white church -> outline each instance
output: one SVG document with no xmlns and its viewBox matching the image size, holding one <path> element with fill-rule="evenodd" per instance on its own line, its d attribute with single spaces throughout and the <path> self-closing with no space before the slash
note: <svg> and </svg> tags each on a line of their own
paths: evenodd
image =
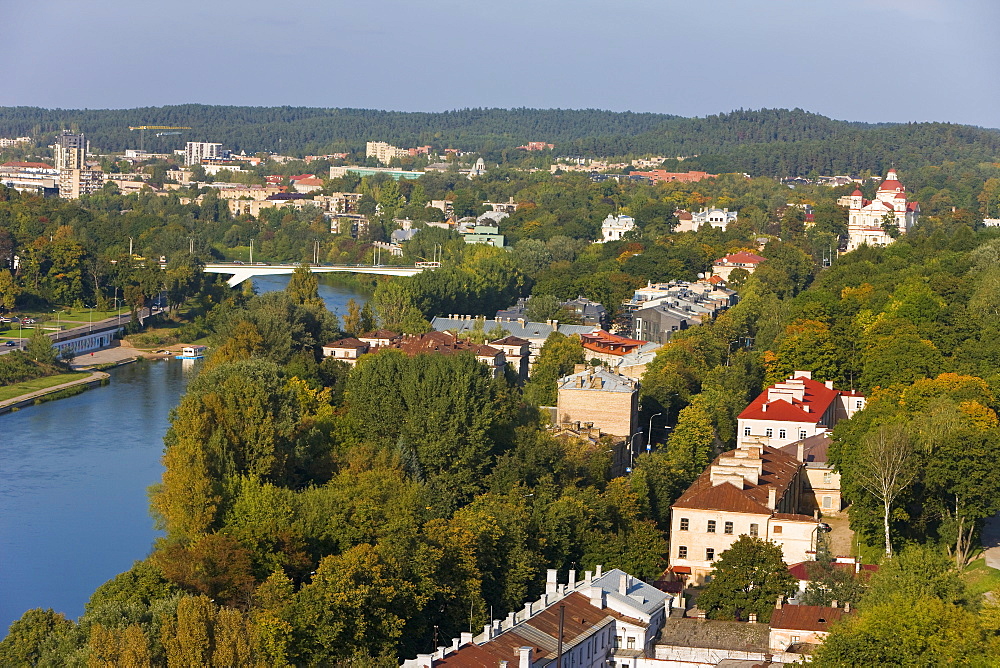
<svg viewBox="0 0 1000 668">
<path fill-rule="evenodd" d="M 919 204 L 915 201 L 908 201 L 904 186 L 899 182 L 896 170 L 891 168 L 872 201 L 866 200 L 860 190 L 855 190 L 850 197 L 850 207 L 848 227 L 849 239 L 846 250 L 851 251 L 864 244 L 871 246 L 886 246 L 895 240 L 883 227 L 883 221 L 887 215 L 891 216 L 900 234 L 905 234 L 916 224 L 919 213 Z"/>
</svg>

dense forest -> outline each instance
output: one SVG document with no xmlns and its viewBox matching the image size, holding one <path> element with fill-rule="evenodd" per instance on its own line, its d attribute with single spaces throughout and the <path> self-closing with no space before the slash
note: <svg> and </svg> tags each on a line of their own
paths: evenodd
<svg viewBox="0 0 1000 668">
<path fill-rule="evenodd" d="M 44 142 L 61 128 L 83 131 L 91 138 L 93 148 L 110 152 L 139 147 L 139 135 L 127 127 L 150 124 L 192 127 L 183 136 L 157 137 L 154 132 L 146 132 L 145 148 L 162 152 L 183 146 L 185 140 L 222 142 L 226 149 L 251 153 L 265 151 L 299 156 L 363 150 L 366 140 L 384 140 L 404 147 L 430 145 L 437 149 L 453 148 L 483 154 L 488 162 L 505 163 L 525 154 L 512 149 L 529 141 L 544 141 L 556 144 L 551 156 L 698 156 L 667 167 L 774 176 L 873 172 L 882 173 L 892 163 L 904 170 L 956 160 L 996 160 L 1000 154 L 1000 131 L 943 123 L 868 124 L 839 121 L 797 109 L 740 110 L 701 118 L 687 118 L 658 114 L 593 110 L 469 109 L 436 113 L 343 109 L 233 107 L 198 105 L 176 106 L 119 110 L 51 110 L 29 107 L 0 107 L 0 136 L 30 135 Z"/>
</svg>

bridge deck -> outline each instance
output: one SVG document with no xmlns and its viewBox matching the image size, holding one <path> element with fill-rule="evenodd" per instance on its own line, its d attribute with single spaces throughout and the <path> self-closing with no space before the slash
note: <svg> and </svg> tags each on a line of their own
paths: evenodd
<svg viewBox="0 0 1000 668">
<path fill-rule="evenodd" d="M 254 276 L 291 274 L 301 265 L 295 264 L 254 264 L 215 263 L 205 265 L 204 269 L 205 273 L 231 274 L 227 282 L 231 287 L 235 287 L 244 281 Z M 310 270 L 315 273 L 347 272 L 393 276 L 412 276 L 432 267 L 402 267 L 382 265 L 310 265 Z"/>
</svg>

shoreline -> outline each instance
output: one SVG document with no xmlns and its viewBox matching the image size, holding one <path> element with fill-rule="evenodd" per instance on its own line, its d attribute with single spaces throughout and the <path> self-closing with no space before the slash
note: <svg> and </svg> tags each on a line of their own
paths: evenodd
<svg viewBox="0 0 1000 668">
<path fill-rule="evenodd" d="M 5 414 L 47 401 L 56 400 L 64 397 L 57 397 L 45 398 L 50 395 L 64 393 L 64 396 L 72 396 L 92 387 L 103 385 L 110 381 L 110 374 L 100 371 L 92 371 L 89 376 L 50 387 L 23 394 L 0 402 L 0 415 Z M 66 393 L 67 389 L 72 392 Z"/>
</svg>

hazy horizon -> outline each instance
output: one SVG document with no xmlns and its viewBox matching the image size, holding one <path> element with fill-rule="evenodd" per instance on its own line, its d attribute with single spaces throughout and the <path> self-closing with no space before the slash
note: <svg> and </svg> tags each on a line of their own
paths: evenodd
<svg viewBox="0 0 1000 668">
<path fill-rule="evenodd" d="M 5 22 L 8 52 L 25 54 L 8 73 L 0 95 L 0 106 L 33 106 L 54 109 L 122 109 L 193 104 L 432 111 L 472 108 L 601 109 L 702 117 L 737 109 L 800 108 L 837 120 L 874 123 L 945 122 L 1000 128 L 1000 88 L 992 83 L 1000 66 L 1000 47 L 991 32 L 1000 22 L 1000 4 L 992 0 L 844 0 L 838 3 L 803 3 L 787 0 L 758 4 L 735 0 L 714 0 L 698 4 L 664 0 L 637 0 L 612 7 L 594 0 L 512 1 L 501 7 L 444 0 L 419 5 L 395 0 L 340 5 L 308 0 L 286 8 L 257 0 L 177 1 L 168 9 L 116 0 L 96 5 L 54 0 L 41 6 L 22 3 L 7 8 Z"/>
</svg>

